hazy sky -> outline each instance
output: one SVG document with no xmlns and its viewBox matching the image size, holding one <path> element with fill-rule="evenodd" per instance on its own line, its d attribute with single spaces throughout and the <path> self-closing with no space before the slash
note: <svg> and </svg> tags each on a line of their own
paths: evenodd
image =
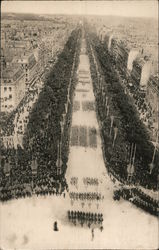
<svg viewBox="0 0 159 250">
<path fill-rule="evenodd" d="M 108 15 L 135 16 L 143 17 L 144 16 L 149 17 L 153 17 L 158 18 L 158 0 L 149 0 L 145 1 L 141 0 L 135 1 L 131 0 L 127 1 L 123 0 L 123 1 L 118 0 L 118 1 L 109 0 L 103 1 L 26 1 L 22 1 L 6 1 L 2 2 L 1 7 L 2 12 L 17 12 L 22 13 L 26 12 L 27 13 L 50 14 L 58 13 L 67 14 L 91 14 Z"/>
</svg>

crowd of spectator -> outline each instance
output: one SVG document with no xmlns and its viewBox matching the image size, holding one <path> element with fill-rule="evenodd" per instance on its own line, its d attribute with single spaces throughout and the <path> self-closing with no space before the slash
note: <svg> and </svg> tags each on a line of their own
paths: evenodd
<svg viewBox="0 0 159 250">
<path fill-rule="evenodd" d="M 147 103 L 146 99 L 146 95 L 145 90 L 141 89 L 139 85 L 136 83 L 136 79 L 129 74 L 127 74 L 127 69 L 126 71 L 125 67 L 121 67 L 121 65 L 117 62 L 116 64 L 115 59 L 113 62 L 114 66 L 114 70 L 115 68 L 118 75 L 119 75 L 122 80 L 123 84 L 123 86 L 125 89 L 126 94 L 128 94 L 134 99 L 132 99 L 135 106 L 139 114 L 140 119 L 146 126 L 149 130 L 150 131 L 152 132 L 153 125 L 152 112 L 152 108 L 149 103 Z M 125 60 L 126 62 L 126 59 Z"/>
<path fill-rule="evenodd" d="M 115 183 L 116 179 L 123 185 L 127 185 L 130 189 L 131 186 L 142 186 L 150 189 L 157 190 L 158 186 L 157 185 L 159 160 L 159 155 L 156 151 L 153 170 L 150 174 L 149 164 L 151 163 L 154 150 L 154 147 L 150 140 L 148 133 L 136 113 L 136 109 L 124 89 L 112 64 L 113 60 L 107 50 L 99 40 L 95 34 L 87 33 L 87 46 L 90 62 L 93 85 L 96 101 L 97 113 L 100 129 L 102 141 L 102 145 L 104 153 L 105 163 L 109 173 L 111 173 L 112 179 Z M 136 205 L 142 204 L 143 209 L 150 212 L 149 208 L 155 210 L 154 203 L 150 197 L 148 202 L 145 192 L 141 196 L 141 191 L 140 194 L 135 202 Z M 128 164 L 130 164 L 131 146 L 134 142 L 136 145 L 136 152 L 134 162 L 135 170 L 128 182 Z M 112 123 L 112 117 L 114 118 Z"/>
<path fill-rule="evenodd" d="M 145 99 L 146 97 L 146 96 L 145 92 L 140 89 L 140 86 L 136 85 L 134 81 L 134 80 L 131 79 L 131 76 L 122 75 L 118 74 L 119 72 L 116 71 L 118 75 L 119 75 L 121 79 L 125 78 L 122 81 L 123 84 L 121 85 L 124 87 L 125 91 L 125 93 L 132 97 L 132 100 L 139 114 L 140 119 L 146 126 L 151 132 L 153 124 L 152 117 L 152 109 L 149 103 L 147 103 Z M 131 82 L 132 80 L 133 84 Z"/>
<path fill-rule="evenodd" d="M 65 173 L 67 166 L 69 143 L 69 137 L 72 108 L 71 104 L 75 85 L 75 74 L 77 67 L 79 58 L 78 54 L 80 43 L 80 29 L 77 29 L 72 32 L 67 42 L 56 63 L 44 80 L 44 86 L 28 117 L 28 121 L 23 140 L 23 147 L 18 146 L 17 149 L 13 148 L 8 148 L 2 147 L 1 150 L 0 187 L 0 200 L 5 201 L 14 198 L 29 196 L 33 194 L 41 195 L 46 194 L 61 194 L 64 190 L 68 188 L 65 177 Z M 60 140 L 61 142 L 61 170 L 59 174 L 57 171 L 57 160 L 59 155 L 58 148 Z M 22 105 L 19 112 L 23 112 L 24 107 L 25 109 L 27 104 L 24 98 L 24 106 Z M 63 120 L 63 131 L 60 123 Z M 65 113 L 65 119 L 62 118 Z"/>
<path fill-rule="evenodd" d="M 124 188 L 114 191 L 114 199 L 116 200 L 120 200 L 120 196 L 121 197 L 126 200 L 128 200 L 138 207 L 153 215 L 158 216 L 159 214 L 159 203 L 151 198 L 147 195 L 142 192 L 143 191 L 136 189 L 138 188 L 127 189 L 129 188 Z"/>
<path fill-rule="evenodd" d="M 127 169 L 130 159 L 130 151 L 132 143 L 136 144 L 135 166 L 134 177 L 135 181 L 140 183 L 144 187 L 156 190 L 157 188 L 157 184 L 159 160 L 159 155 L 156 151 L 154 162 L 154 168 L 150 175 L 149 163 L 151 163 L 154 150 L 154 146 L 150 141 L 149 135 L 136 113 L 136 110 L 133 103 L 131 103 L 123 88 L 116 72 L 112 66 L 112 60 L 111 56 L 104 46 L 99 41 L 95 34 L 89 34 L 89 39 L 87 39 L 87 43 L 88 47 L 94 91 L 96 99 L 97 110 L 97 114 L 100 124 L 103 146 L 106 158 L 112 169 L 124 179 L 127 180 Z M 92 54 L 92 47 L 95 55 L 96 61 L 94 61 L 94 57 Z M 112 116 L 114 117 L 113 125 L 111 124 Z M 117 133 L 115 136 L 115 128 L 117 128 Z M 98 71 L 96 65 L 98 65 Z M 114 143 L 114 138 L 116 139 Z M 89 42 L 90 39 L 91 45 Z"/>
</svg>

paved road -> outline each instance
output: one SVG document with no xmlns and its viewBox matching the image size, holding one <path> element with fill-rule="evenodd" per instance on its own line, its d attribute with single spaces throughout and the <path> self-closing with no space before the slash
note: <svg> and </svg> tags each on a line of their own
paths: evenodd
<svg viewBox="0 0 159 250">
<path fill-rule="evenodd" d="M 82 48 L 85 46 L 85 42 L 82 43 L 83 47 L 81 48 L 80 61 L 78 71 L 78 82 L 76 86 L 74 97 L 74 104 L 79 107 L 74 110 L 72 117 L 72 121 L 70 151 L 68 165 L 68 169 L 66 175 L 67 180 L 69 185 L 69 192 L 97 192 L 102 194 L 104 178 L 105 168 L 103 159 L 102 154 L 101 144 L 101 140 L 99 132 L 99 128 L 96 116 L 95 107 L 95 98 L 93 93 L 93 89 L 91 79 L 88 56 L 84 52 L 86 50 Z M 76 210 L 80 210 L 89 212 L 90 211 L 95 213 L 102 212 L 102 201 L 98 202 L 92 201 L 90 206 L 89 202 L 81 202 L 80 200 L 74 202 L 73 206 L 70 200 L 70 209 Z M 98 178 L 98 185 L 92 185 L 87 187 L 82 180 L 87 177 L 94 178 Z M 78 182 L 77 186 L 71 184 L 71 177 L 78 177 Z M 82 207 L 82 203 L 84 203 L 84 207 Z"/>
</svg>

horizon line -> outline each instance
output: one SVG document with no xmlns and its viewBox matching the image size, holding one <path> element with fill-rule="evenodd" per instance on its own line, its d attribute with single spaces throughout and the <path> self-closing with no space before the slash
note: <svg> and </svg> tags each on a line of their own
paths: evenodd
<svg viewBox="0 0 159 250">
<path fill-rule="evenodd" d="M 99 16 L 104 17 L 108 16 L 115 17 L 130 18 L 143 18 L 158 19 L 158 16 L 154 17 L 156 16 L 131 16 L 121 15 L 117 15 L 101 14 L 101 15 L 97 13 L 98 14 L 81 14 L 75 13 L 77 14 L 71 13 L 73 14 L 69 13 L 51 13 L 53 14 L 47 13 L 43 13 L 27 12 L 17 12 L 11 11 L 13 12 L 8 11 L 10 12 L 4 11 L 4 13 L 1 9 L 1 14 L 26 14 L 41 15 L 65 15 L 70 16 L 68 15 L 73 16 Z M 2 19 L 2 16 L 1 17 Z"/>
</svg>

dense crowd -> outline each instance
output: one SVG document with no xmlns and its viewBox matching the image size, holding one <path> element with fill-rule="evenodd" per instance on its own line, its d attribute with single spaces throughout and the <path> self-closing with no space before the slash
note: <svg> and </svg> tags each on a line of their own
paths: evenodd
<svg viewBox="0 0 159 250">
<path fill-rule="evenodd" d="M 112 60 L 111 56 L 105 47 L 99 41 L 95 34 L 89 34 L 89 39 L 87 39 L 88 54 L 90 59 L 92 80 L 93 80 L 93 86 L 96 99 L 97 110 L 97 114 L 100 125 L 104 152 L 106 160 L 109 164 L 109 167 L 113 169 L 122 179 L 126 181 L 128 175 L 127 170 L 130 159 L 130 154 L 132 143 L 136 144 L 135 169 L 132 180 L 147 188 L 157 190 L 157 184 L 159 160 L 159 153 L 156 151 L 154 162 L 154 167 L 150 175 L 150 165 L 154 151 L 154 147 L 150 140 L 148 133 L 145 127 L 140 120 L 137 114 L 134 104 L 130 102 L 130 98 L 125 94 L 124 89 L 112 64 Z M 112 124 L 112 115 L 114 119 Z M 117 132 L 115 136 L 115 128 Z"/>
<path fill-rule="evenodd" d="M 18 134 L 23 134 L 21 123 L 22 124 L 23 120 L 25 124 L 26 122 L 28 113 L 31 111 L 32 105 L 35 101 L 39 92 L 39 79 L 36 79 L 34 83 L 26 91 L 26 93 L 24 97 L 21 101 L 17 107 L 11 114 L 3 125 L 2 128 L 2 136 L 6 136 L 13 135 L 15 132 L 16 129 Z M 25 114 L 26 118 L 26 119 L 24 119 L 23 114 Z M 27 116 L 26 114 L 27 112 Z M 42 85 L 42 82 L 41 83 Z"/>
<path fill-rule="evenodd" d="M 148 212 L 153 215 L 158 216 L 159 214 L 159 203 L 151 198 L 147 195 L 145 194 L 141 191 L 135 188 L 130 189 L 126 188 L 121 189 L 117 190 L 114 193 L 114 199 L 119 201 L 121 196 L 122 198 L 128 200 L 138 207 L 141 208 L 147 212 Z"/>
<path fill-rule="evenodd" d="M 15 158 L 13 154 L 16 154 L 16 150 L 10 148 L 10 157 L 9 155 L 10 163 L 10 170 L 6 175 L 3 170 L 4 165 L 4 161 L 1 162 L 2 166 L 0 174 L 0 200 L 5 201 L 12 199 L 15 199 L 29 197 L 33 194 L 40 195 L 52 194 L 56 195 L 60 195 L 66 190 L 68 190 L 68 186 L 65 177 L 61 175 L 60 179 L 55 178 L 55 174 L 52 170 L 47 168 L 46 164 L 39 164 L 36 169 L 32 167 L 32 162 L 28 160 L 29 161 L 20 161 L 20 157 Z M 22 154 L 22 149 L 18 149 L 18 154 Z"/>
<path fill-rule="evenodd" d="M 149 103 L 147 103 L 145 99 L 146 97 L 145 91 L 141 90 L 139 84 L 137 83 L 136 85 L 136 79 L 130 75 L 127 74 L 127 71 L 125 67 L 122 68 L 120 64 L 114 62 L 114 64 L 116 68 L 120 73 L 120 78 L 122 79 L 123 85 L 125 89 L 125 92 L 129 94 L 129 96 L 133 97 L 134 105 L 136 106 L 136 110 L 137 108 L 141 120 L 151 132 L 152 134 L 153 130 L 153 126 L 154 126 L 152 117 L 153 117 L 152 109 Z"/>
<path fill-rule="evenodd" d="M 69 145 L 69 137 L 72 107 L 71 103 L 76 80 L 75 75 L 79 58 L 78 54 L 80 43 L 80 29 L 77 29 L 73 31 L 68 40 L 56 63 L 44 80 L 44 86 L 27 119 L 27 126 L 24 134 L 23 143 L 23 147 L 18 146 L 18 149 L 1 147 L 0 187 L 0 200 L 7 200 L 20 197 L 29 196 L 35 193 L 36 195 L 49 194 L 53 194 L 58 195 L 68 188 L 65 178 L 65 173 L 67 165 Z M 21 106 L 18 115 L 25 110 L 27 104 L 31 97 L 25 97 Z M 59 154 L 61 159 L 60 168 L 60 173 L 56 170 L 59 165 L 57 161 Z M 63 132 L 60 122 L 63 121 Z M 60 142 L 61 156 L 59 149 L 59 141 Z M 10 129 L 14 131 L 14 127 Z M 27 109 L 30 109 L 29 105 Z"/>
<path fill-rule="evenodd" d="M 159 211 L 159 204 L 158 200 L 155 199 L 148 195 L 144 192 L 138 187 L 134 187 L 136 183 L 134 179 L 131 184 L 135 184 L 131 187 L 129 186 L 130 182 L 124 179 L 111 168 L 108 168 L 108 173 L 110 177 L 114 184 L 116 184 L 121 187 L 120 189 L 115 191 L 114 194 L 114 199 L 117 200 L 119 200 L 121 196 L 122 197 L 127 200 L 132 202 L 137 206 L 154 215 L 158 215 Z M 135 200 L 134 198 L 135 196 Z"/>
<path fill-rule="evenodd" d="M 91 67 L 91 73 L 92 77 L 97 109 L 97 114 L 100 127 L 105 164 L 108 170 L 109 175 L 114 183 L 118 180 L 120 185 L 127 185 L 128 189 L 134 186 L 142 186 L 156 191 L 158 187 L 157 185 L 159 160 L 159 154 L 156 152 L 153 169 L 151 173 L 149 166 L 152 160 L 152 156 L 154 151 L 154 147 L 150 141 L 149 135 L 136 113 L 136 110 L 133 105 L 135 105 L 128 97 L 115 69 L 113 60 L 104 45 L 101 44 L 95 34 L 89 34 L 89 39 L 87 39 L 87 46 Z M 132 200 L 136 206 L 140 207 L 149 212 L 156 215 L 157 213 L 156 201 L 144 193 L 138 188 L 135 189 L 139 192 L 137 198 Z M 136 152 L 134 160 L 134 171 L 129 179 L 128 167 L 130 163 L 131 155 L 131 146 L 134 142 L 136 145 Z M 141 101 L 136 104 L 142 112 L 146 109 L 143 103 L 144 96 L 142 96 Z M 114 119 L 112 124 L 112 115 Z M 127 195 L 127 200 L 130 200 Z M 140 96 L 136 96 L 137 99 Z"/>
</svg>

